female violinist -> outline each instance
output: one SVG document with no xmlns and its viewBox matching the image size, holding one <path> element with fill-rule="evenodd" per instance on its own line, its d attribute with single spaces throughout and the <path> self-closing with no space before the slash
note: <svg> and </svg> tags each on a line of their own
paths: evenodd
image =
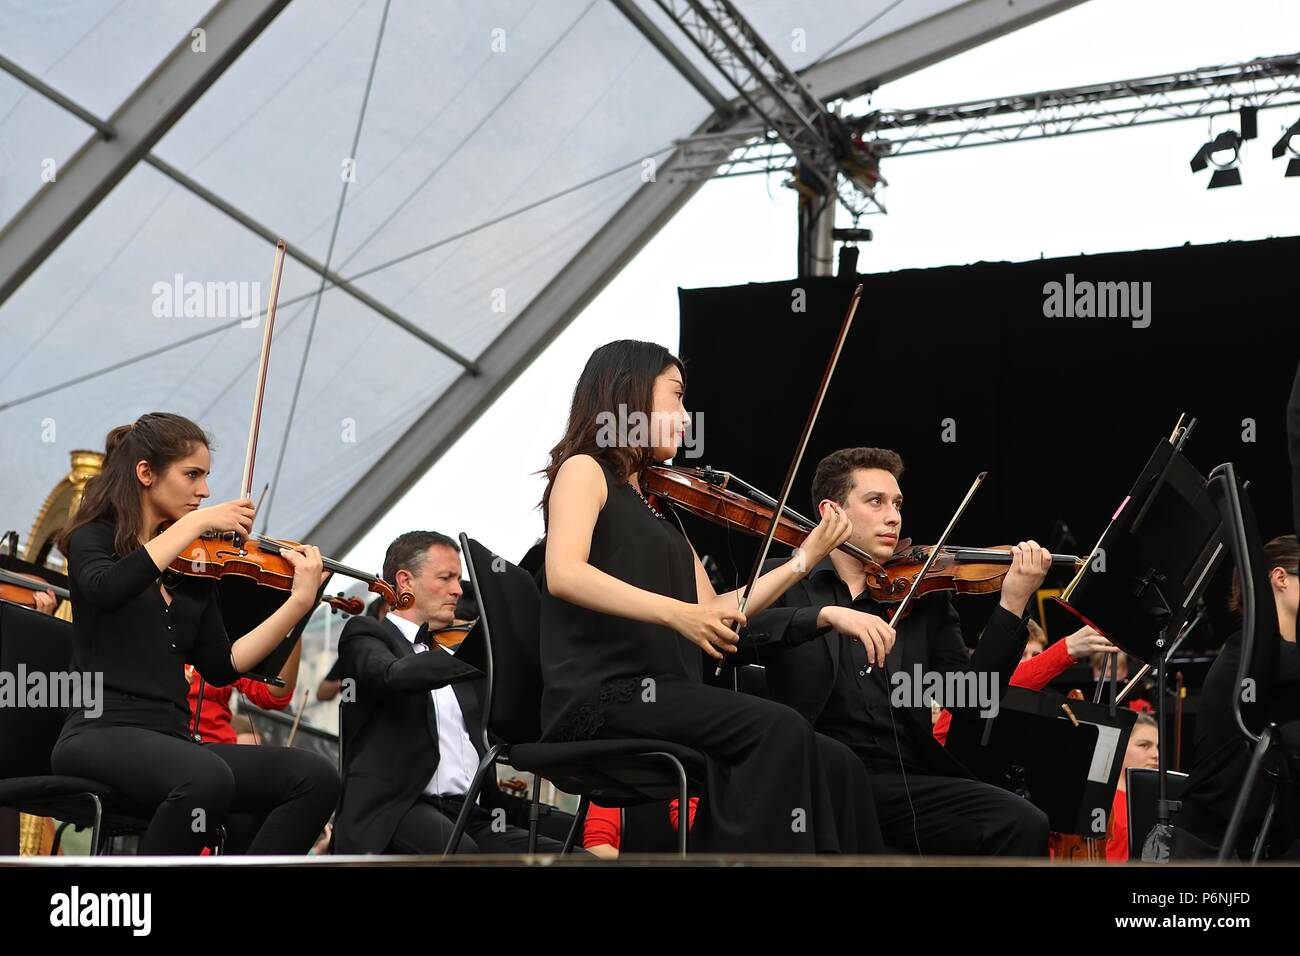
<svg viewBox="0 0 1300 956">
<path fill-rule="evenodd" d="M 74 669 L 103 675 L 102 714 L 71 710 L 51 758 L 53 771 L 108 782 L 130 802 L 155 810 L 139 845 L 140 854 L 199 854 L 230 813 L 265 812 L 267 817 L 247 848 L 251 854 L 306 854 L 337 803 L 338 777 L 330 761 L 304 750 L 197 743 L 189 736 L 185 665 L 190 662 L 210 684 L 223 687 L 268 655 L 313 606 L 322 583 L 322 560 L 317 549 L 305 545 L 284 553 L 294 572 L 289 599 L 257 627 L 232 642 L 226 637 L 214 581 L 164 572 L 200 535 L 209 532 L 251 533 L 255 508 L 246 498 L 201 509 L 210 468 L 209 438 L 198 425 L 176 414 L 152 413 L 108 433 L 102 473 L 88 483 L 82 505 L 58 542 L 68 561 L 74 632 Z"/>
<path fill-rule="evenodd" d="M 542 589 L 541 660 L 544 681 L 543 722 L 547 739 L 658 738 L 695 748 L 707 757 L 707 778 L 691 842 L 698 850 L 727 852 L 872 852 L 882 847 L 864 768 L 845 747 L 817 733 L 790 707 L 703 684 L 703 668 L 735 651 L 737 638 L 729 624 L 744 624 L 736 592 L 718 595 L 674 517 L 652 508 L 642 495 L 639 475 L 651 463 L 671 459 L 681 445 L 686 421 L 683 365 L 662 346 L 619 340 L 594 351 L 577 382 L 566 433 L 552 451 L 542 505 L 548 531 Z M 750 594 L 749 610 L 762 609 L 844 539 L 849 528 L 843 514 L 832 508 L 804 545 L 804 554 L 761 577 Z M 629 423 L 624 434 L 611 434 L 611 423 Z"/>
</svg>

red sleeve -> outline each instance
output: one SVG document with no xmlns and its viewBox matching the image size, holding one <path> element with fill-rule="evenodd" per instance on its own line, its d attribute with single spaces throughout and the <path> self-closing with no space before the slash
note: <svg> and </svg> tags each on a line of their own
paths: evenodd
<svg viewBox="0 0 1300 956">
<path fill-rule="evenodd" d="M 945 709 L 940 714 L 933 727 L 932 733 L 937 742 L 942 746 L 946 746 L 946 737 L 951 721 L 951 713 Z"/>
<path fill-rule="evenodd" d="M 584 825 L 583 840 L 584 848 L 605 844 L 610 845 L 617 849 L 620 845 L 621 817 L 621 809 L 602 807 L 594 802 L 589 805 Z"/>
<path fill-rule="evenodd" d="M 1018 665 L 1010 680 L 1010 685 L 1039 691 L 1076 662 L 1067 652 L 1065 639 L 1057 641 L 1042 653 Z M 949 711 L 943 710 L 934 725 L 932 733 L 937 742 L 942 746 L 946 746 L 946 738 L 951 722 L 951 715 Z"/>
<path fill-rule="evenodd" d="M 236 683 L 237 690 L 246 698 L 255 705 L 263 709 L 272 710 L 285 710 L 291 702 L 292 694 L 282 697 L 277 697 L 272 694 L 270 686 L 262 681 L 241 677 Z"/>
<path fill-rule="evenodd" d="M 675 832 L 678 827 L 679 811 L 678 813 L 679 801 L 673 798 L 669 805 L 670 824 Z M 689 818 L 688 829 L 693 827 L 699 800 L 699 797 L 690 797 L 688 816 Z"/>
<path fill-rule="evenodd" d="M 1076 662 L 1069 654 L 1065 640 L 1061 639 L 1055 642 L 1042 653 L 1019 664 L 1010 679 L 1010 685 L 1033 690 L 1041 690 Z"/>
<path fill-rule="evenodd" d="M 1129 860 L 1129 848 L 1126 792 L 1117 789 L 1112 807 L 1110 824 L 1106 847 L 1106 858 L 1108 862 L 1124 862 Z"/>
</svg>

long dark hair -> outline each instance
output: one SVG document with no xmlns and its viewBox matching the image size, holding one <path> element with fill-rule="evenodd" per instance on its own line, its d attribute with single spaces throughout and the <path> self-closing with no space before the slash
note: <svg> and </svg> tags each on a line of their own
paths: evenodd
<svg viewBox="0 0 1300 956">
<path fill-rule="evenodd" d="M 1292 575 L 1300 574 L 1300 546 L 1295 535 L 1283 535 L 1274 538 L 1262 547 L 1266 574 L 1276 567 L 1281 567 Z M 1230 610 L 1240 613 L 1242 605 L 1240 574 L 1234 569 L 1232 577 L 1228 606 Z"/>
<path fill-rule="evenodd" d="M 190 454 L 197 445 L 211 447 L 211 438 L 199 425 L 179 415 L 155 412 L 144 415 L 132 423 L 112 428 L 105 440 L 105 455 L 100 474 L 87 482 L 83 499 L 74 517 L 58 536 L 58 547 L 66 556 L 72 534 L 80 527 L 101 519 L 112 520 L 116 529 L 114 547 L 118 555 L 126 555 L 138 547 L 144 532 L 155 530 L 142 528 L 141 487 L 135 473 L 136 463 L 144 459 L 156 475 L 161 475 L 171 465 Z"/>
<path fill-rule="evenodd" d="M 613 446 L 597 441 L 602 428 L 599 417 L 603 413 L 618 417 L 620 405 L 625 407 L 628 415 L 639 413 L 651 419 L 655 379 L 667 368 L 675 366 L 686 380 L 683 363 L 664 347 L 654 343 L 632 340 L 618 340 L 597 348 L 588 359 L 575 388 L 567 426 L 564 435 L 551 451 L 549 463 L 545 469 L 546 487 L 541 503 L 544 521 L 548 521 L 549 496 L 556 474 L 565 461 L 577 454 L 588 454 L 610 466 L 621 483 L 651 464 L 653 449 L 650 443 L 643 447 L 629 447 L 621 442 Z"/>
</svg>

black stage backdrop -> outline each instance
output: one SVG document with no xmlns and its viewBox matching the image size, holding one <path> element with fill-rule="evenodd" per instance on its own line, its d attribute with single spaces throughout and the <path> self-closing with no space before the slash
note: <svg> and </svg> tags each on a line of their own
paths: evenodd
<svg viewBox="0 0 1300 956">
<path fill-rule="evenodd" d="M 1088 553 L 1161 436 L 1170 434 L 1181 411 L 1199 419 L 1184 452 L 1203 474 L 1229 459 L 1249 481 L 1264 540 L 1288 530 L 1290 493 L 1284 414 L 1300 348 L 1296 282 L 1300 237 L 1012 263 L 990 263 L 862 276 L 863 300 L 792 493 L 791 507 L 813 517 L 808 489 L 818 460 L 840 446 L 871 445 L 896 449 L 903 456 L 904 534 L 919 543 L 933 542 L 978 471 L 990 473 L 952 539 L 954 544 L 981 546 L 1032 539 L 1072 553 Z M 677 463 L 729 470 L 772 495 L 777 495 L 855 283 L 830 277 L 680 292 L 682 356 L 687 363 L 687 409 L 704 420 L 699 457 L 679 456 Z M 1083 283 L 1148 283 L 1147 317 L 1047 317 L 1045 285 L 1066 282 L 1072 274 L 1077 303 Z M 748 575 L 757 541 L 686 517 L 697 551 L 713 555 L 727 581 Z M 1220 572 L 1207 597 L 1215 632 L 1191 643 L 1215 646 L 1232 624 L 1222 607 L 1227 575 Z M 988 598 L 959 601 L 968 625 L 989 612 Z"/>
</svg>

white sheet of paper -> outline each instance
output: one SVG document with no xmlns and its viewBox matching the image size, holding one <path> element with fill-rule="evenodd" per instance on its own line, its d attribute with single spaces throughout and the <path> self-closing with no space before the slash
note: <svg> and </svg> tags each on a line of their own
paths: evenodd
<svg viewBox="0 0 1300 956">
<path fill-rule="evenodd" d="M 1098 737 L 1088 775 L 1088 780 L 1104 784 L 1108 781 L 1110 769 L 1114 759 L 1120 737 L 1120 729 L 1115 727 L 1093 724 L 1098 729 Z"/>
</svg>

